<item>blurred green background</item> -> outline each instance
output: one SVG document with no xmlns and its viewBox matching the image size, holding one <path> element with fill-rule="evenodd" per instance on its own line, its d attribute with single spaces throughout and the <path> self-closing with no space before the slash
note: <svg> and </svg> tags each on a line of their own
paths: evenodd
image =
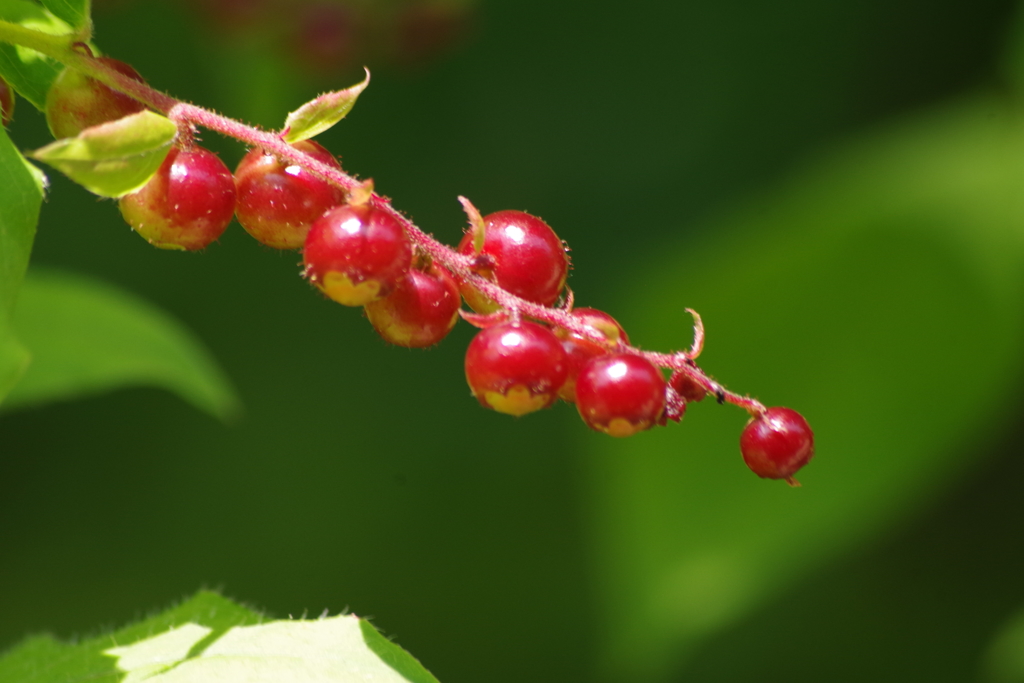
<svg viewBox="0 0 1024 683">
<path fill-rule="evenodd" d="M 737 444 L 745 414 L 709 401 L 692 406 L 683 423 L 618 442 L 588 432 L 567 405 L 519 420 L 481 410 L 464 385 L 461 356 L 473 331 L 463 323 L 440 347 L 423 352 L 386 347 L 359 314 L 315 296 L 298 275 L 298 255 L 265 250 L 234 224 L 218 244 L 199 254 L 159 252 L 131 233 L 110 201 L 99 201 L 53 172 L 33 263 L 87 273 L 137 293 L 183 320 L 209 346 L 237 387 L 246 413 L 227 426 L 158 389 L 140 388 L 0 416 L 0 649 L 42 629 L 66 638 L 123 623 L 207 585 L 281 616 L 351 609 L 393 635 L 443 681 L 904 681 L 1024 680 L 1002 629 L 1024 605 L 1024 426 L 1021 422 L 1024 326 L 1024 118 L 1019 108 L 1014 3 L 1003 0 L 629 3 L 479 0 L 443 55 L 413 61 L 367 50 L 373 81 L 350 117 L 320 139 L 425 229 L 454 244 L 465 221 L 455 197 L 466 194 L 483 212 L 519 208 L 544 217 L 572 247 L 575 300 L 610 311 L 642 347 L 666 350 L 690 344 L 688 305 L 702 312 L 709 333 L 702 366 L 732 389 L 800 410 L 816 429 L 818 452 L 797 489 L 757 479 L 741 464 Z M 130 62 L 157 88 L 268 127 L 317 91 L 358 81 L 356 57 L 313 70 L 246 31 L 223 31 L 210 16 L 180 3 L 121 1 L 96 10 L 97 42 L 108 54 Z M 12 136 L 23 149 L 48 140 L 42 119 L 21 102 Z M 233 166 L 244 150 L 207 132 L 203 140 Z"/>
</svg>

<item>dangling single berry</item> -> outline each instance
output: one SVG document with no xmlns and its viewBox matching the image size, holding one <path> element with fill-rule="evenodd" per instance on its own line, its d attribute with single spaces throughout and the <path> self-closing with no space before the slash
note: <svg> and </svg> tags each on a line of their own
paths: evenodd
<svg viewBox="0 0 1024 683">
<path fill-rule="evenodd" d="M 363 204 L 358 206 L 346 205 L 333 209 L 314 222 L 307 235 L 304 247 L 305 272 L 312 283 L 333 300 L 348 306 L 361 306 L 389 295 L 411 267 L 412 249 L 403 228 L 398 220 L 385 211 Z"/>
<path fill-rule="evenodd" d="M 368 319 L 380 335 L 387 341 L 397 345 L 414 348 L 428 347 L 437 343 L 447 335 L 457 322 L 461 300 L 457 286 L 449 273 L 435 264 L 426 271 L 414 268 L 409 270 L 405 277 L 387 297 L 366 304 L 365 309 Z"/>
<path fill-rule="evenodd" d="M 610 315 L 597 309 L 583 307 L 574 309 L 571 313 L 573 317 L 601 334 L 606 341 L 602 342 L 571 332 L 565 328 L 557 327 L 553 330 L 567 354 L 568 366 L 568 378 L 559 391 L 559 397 L 570 403 L 575 403 L 575 387 L 577 378 L 583 366 L 594 357 L 611 353 L 619 343 L 629 344 L 629 339 L 621 325 Z"/>
<path fill-rule="evenodd" d="M 507 210 L 484 216 L 485 234 L 481 255 L 490 261 L 491 267 L 476 269 L 479 274 L 494 282 L 507 291 L 528 301 L 549 306 L 557 300 L 565 284 L 569 266 L 569 261 L 564 245 L 554 232 L 543 220 L 521 211 Z M 496 304 L 470 285 L 461 283 L 460 288 L 468 304 L 478 312 L 491 312 L 499 308 Z M 468 232 L 458 246 L 458 252 L 467 255 L 474 255 L 473 236 Z"/>
<path fill-rule="evenodd" d="M 235 172 L 237 196 L 236 213 L 239 222 L 248 233 L 265 245 L 279 249 L 298 249 L 302 247 L 311 224 L 328 210 L 345 202 L 345 192 L 321 179 L 300 166 L 283 162 L 259 149 L 253 149 L 243 158 Z M 340 163 L 323 147 L 309 139 L 292 144 L 296 149 L 322 162 L 340 170 Z"/>
<path fill-rule="evenodd" d="M 566 359 L 560 343 L 551 331 L 535 322 L 502 323 L 483 330 L 473 339 L 467 350 L 465 361 L 466 377 L 472 392 L 482 405 L 500 412 L 519 416 L 550 406 L 557 399 L 557 391 L 566 378 Z"/>
<path fill-rule="evenodd" d="M 195 146 L 187 150 L 175 148 L 170 151 L 158 171 L 142 189 L 119 199 L 119 207 L 124 218 L 137 232 L 155 246 L 166 249 L 199 250 L 216 240 L 224 231 L 231 220 L 235 207 L 235 186 L 230 170 L 215 154 L 201 147 Z"/>
<path fill-rule="evenodd" d="M 4 127 L 8 126 L 13 118 L 15 102 L 15 94 L 13 90 L 3 78 L 0 78 L 0 121 Z"/>
<path fill-rule="evenodd" d="M 740 441 L 741 454 L 748 467 L 761 478 L 784 479 L 793 484 L 797 484 L 791 477 L 813 457 L 814 451 L 813 433 L 807 421 L 796 411 L 782 407 L 768 408 L 765 413 L 750 420 L 743 430 Z"/>
<path fill-rule="evenodd" d="M 593 429 L 604 432 L 615 437 L 625 437 L 647 429 L 658 423 L 665 408 L 666 383 L 660 370 L 641 356 L 624 353 L 614 353 L 593 358 L 584 366 L 577 379 L 576 386 L 576 404 L 583 421 Z"/>
<path fill-rule="evenodd" d="M 70 67 L 60 73 L 54 81 L 47 94 L 45 112 L 48 125 L 55 138 L 73 137 L 86 128 L 118 119 L 145 109 L 143 104 Z M 140 82 L 145 82 L 140 74 L 130 65 L 110 57 L 99 57 L 98 61 L 126 76 Z"/>
</svg>

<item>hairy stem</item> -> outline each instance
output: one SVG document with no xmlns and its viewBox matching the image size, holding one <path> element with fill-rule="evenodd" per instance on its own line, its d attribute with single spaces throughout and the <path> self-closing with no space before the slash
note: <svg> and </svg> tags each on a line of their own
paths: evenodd
<svg viewBox="0 0 1024 683">
<path fill-rule="evenodd" d="M 182 138 L 187 145 L 192 127 L 200 126 L 259 148 L 287 162 L 301 166 L 326 181 L 351 193 L 365 191 L 364 183 L 344 172 L 304 154 L 284 141 L 281 134 L 264 131 L 175 98 L 119 73 L 92 57 L 88 49 L 76 49 L 76 37 L 54 36 L 0 20 L 0 40 L 34 49 L 86 74 L 162 113 L 179 125 L 183 132 Z M 513 319 L 524 316 L 567 329 L 573 333 L 604 343 L 605 339 L 601 333 L 572 316 L 569 308 L 551 308 L 521 299 L 472 271 L 473 257 L 464 256 L 433 238 L 392 207 L 390 200 L 371 192 L 367 200 L 374 208 L 385 211 L 398 220 L 418 249 L 450 271 L 456 279 L 471 285 L 505 309 Z M 695 361 L 703 346 L 704 334 L 699 315 L 694 314 L 695 330 L 692 350 L 665 354 L 619 344 L 619 350 L 640 355 L 659 367 L 683 373 L 718 400 L 738 406 L 757 416 L 765 412 L 765 407 L 757 400 L 731 392 L 705 374 Z"/>
</svg>

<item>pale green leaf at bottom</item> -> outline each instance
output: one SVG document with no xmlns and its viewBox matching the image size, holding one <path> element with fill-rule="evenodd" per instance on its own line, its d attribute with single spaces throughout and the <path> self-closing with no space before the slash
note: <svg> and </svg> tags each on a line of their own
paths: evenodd
<svg viewBox="0 0 1024 683">
<path fill-rule="evenodd" d="M 271 621 L 216 594 L 203 592 L 180 605 L 125 629 L 73 645 L 65 644 L 45 635 L 26 640 L 8 653 L 0 654 L 0 680 L 22 683 L 66 683 L 86 681 L 93 683 L 355 683 L 437 683 L 436 679 L 413 657 L 377 632 L 369 623 L 351 614 L 312 620 L 289 620 Z"/>
<path fill-rule="evenodd" d="M 105 654 L 117 657 L 117 668 L 127 673 L 123 683 L 199 683 L 278 683 L 282 681 L 315 681 L 319 683 L 406 683 L 437 682 L 433 677 L 409 679 L 387 663 L 367 644 L 364 634 L 364 622 L 352 614 L 310 621 L 282 621 L 232 628 L 203 650 L 199 655 L 183 662 L 190 648 L 210 631 L 192 623 L 136 643 L 107 650 Z M 377 638 L 384 638 L 368 627 Z"/>
</svg>

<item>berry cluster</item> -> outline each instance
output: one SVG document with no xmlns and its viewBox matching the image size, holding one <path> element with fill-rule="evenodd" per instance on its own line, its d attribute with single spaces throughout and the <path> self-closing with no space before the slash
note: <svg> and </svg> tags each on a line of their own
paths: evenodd
<svg viewBox="0 0 1024 683">
<path fill-rule="evenodd" d="M 575 308 L 565 284 L 570 265 L 566 246 L 546 222 L 522 211 L 505 210 L 482 217 L 469 201 L 461 198 L 471 226 L 455 249 L 434 241 L 373 192 L 371 181 L 360 183 L 343 172 L 335 156 L 308 139 L 292 143 L 174 100 L 162 109 L 179 125 L 178 141 L 145 187 L 120 199 L 121 214 L 137 232 L 158 248 L 201 250 L 219 237 L 234 216 L 248 233 L 270 248 L 302 250 L 304 277 L 328 298 L 347 306 L 360 306 L 384 340 L 405 347 L 428 347 L 445 338 L 460 316 L 482 329 L 470 343 L 465 356 L 465 375 L 472 393 L 483 407 L 518 417 L 551 406 L 558 400 L 574 404 L 589 428 L 620 438 L 683 418 L 687 405 L 710 394 L 748 410 L 753 417 L 741 434 L 741 453 L 747 465 L 761 477 L 789 480 L 813 455 L 813 434 L 803 417 L 788 408 L 766 408 L 755 400 L 734 394 L 706 376 L 695 363 L 703 343 L 703 328 L 696 312 L 693 349 L 666 355 L 632 348 L 626 330 L 607 313 L 591 308 Z M 76 135 L 85 128 L 138 111 L 144 104 L 76 71 L 68 71 L 56 80 L 48 97 L 47 117 L 55 136 Z M 253 145 L 233 174 L 217 156 L 193 142 L 196 123 L 227 133 Z M 136 91 L 143 80 L 131 67 L 108 58 L 99 58 L 95 64 L 119 75 Z M 146 104 L 171 100 L 160 93 Z M 461 310 L 463 299 L 473 311 Z"/>
</svg>

